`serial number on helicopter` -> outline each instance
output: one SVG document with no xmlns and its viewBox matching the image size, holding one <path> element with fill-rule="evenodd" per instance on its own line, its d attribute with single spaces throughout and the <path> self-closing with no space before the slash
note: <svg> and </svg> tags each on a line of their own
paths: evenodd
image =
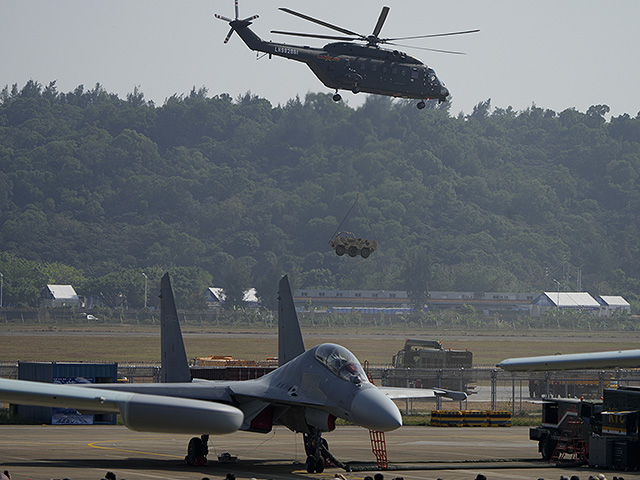
<svg viewBox="0 0 640 480">
<path fill-rule="evenodd" d="M 295 48 L 277 46 L 275 48 L 275 53 L 280 53 L 292 55 L 297 55 L 299 54 L 299 50 Z"/>
</svg>

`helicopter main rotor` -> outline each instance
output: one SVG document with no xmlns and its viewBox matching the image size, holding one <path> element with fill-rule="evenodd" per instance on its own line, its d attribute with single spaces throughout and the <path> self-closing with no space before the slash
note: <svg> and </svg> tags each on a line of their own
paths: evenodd
<svg viewBox="0 0 640 480">
<path fill-rule="evenodd" d="M 371 35 L 364 35 L 344 28 L 287 8 L 279 8 L 280 10 L 308 21 L 342 33 L 346 36 L 323 35 L 273 30 L 270 33 L 310 38 L 347 41 L 362 41 L 367 43 L 367 45 L 376 47 L 380 44 L 385 44 L 432 51 L 444 53 L 459 54 L 465 54 L 460 52 L 404 45 L 393 43 L 398 40 L 408 40 L 458 35 L 480 32 L 478 29 L 463 31 L 424 35 L 392 38 L 380 38 L 379 35 L 388 15 L 390 8 L 384 5 Z"/>
</svg>

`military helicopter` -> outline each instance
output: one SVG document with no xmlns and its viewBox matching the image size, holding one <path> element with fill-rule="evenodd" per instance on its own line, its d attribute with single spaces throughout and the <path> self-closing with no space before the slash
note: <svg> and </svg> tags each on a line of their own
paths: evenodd
<svg viewBox="0 0 640 480">
<path fill-rule="evenodd" d="M 228 42 L 233 32 L 237 32 L 246 45 L 252 50 L 266 53 L 271 59 L 273 55 L 305 63 L 326 87 L 336 90 L 332 100 L 341 101 L 339 90 L 349 90 L 354 93 L 362 92 L 395 97 L 420 100 L 417 106 L 420 110 L 426 106 L 425 99 L 437 99 L 439 103 L 445 101 L 449 95 L 449 91 L 437 77 L 434 70 L 418 59 L 398 50 L 392 50 L 380 47 L 381 44 L 400 46 L 394 41 L 466 34 L 480 31 L 473 30 L 427 35 L 392 38 L 380 38 L 379 35 L 389 12 L 389 7 L 384 6 L 371 35 L 363 35 L 286 8 L 279 10 L 339 32 L 344 36 L 300 33 L 272 30 L 270 33 L 340 41 L 317 48 L 264 41 L 249 28 L 257 14 L 240 20 L 238 10 L 238 0 L 235 0 L 235 20 L 215 13 L 215 17 L 228 22 L 231 28 L 224 41 Z M 463 54 L 459 52 L 418 47 L 409 47 L 445 53 Z M 350 42 L 365 42 L 363 45 Z"/>
</svg>

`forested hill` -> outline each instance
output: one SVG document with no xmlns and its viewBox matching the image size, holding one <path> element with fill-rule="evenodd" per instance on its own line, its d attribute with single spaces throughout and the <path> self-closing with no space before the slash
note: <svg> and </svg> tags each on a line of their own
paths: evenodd
<svg viewBox="0 0 640 480">
<path fill-rule="evenodd" d="M 86 288 L 112 272 L 160 272 L 164 269 L 184 267 L 203 284 L 220 285 L 234 276 L 249 285 L 268 285 L 283 272 L 291 273 L 295 286 L 330 288 L 411 289 L 417 265 L 428 265 L 429 290 L 496 291 L 556 290 L 555 278 L 568 290 L 576 289 L 577 271 L 581 268 L 582 288 L 594 294 L 620 294 L 635 300 L 640 292 L 640 117 L 625 115 L 606 120 L 608 106 L 592 106 L 587 112 L 543 110 L 534 106 L 524 111 L 491 107 L 490 100 L 479 104 L 469 116 L 451 117 L 446 105 L 419 110 L 413 104 L 371 96 L 357 109 L 333 102 L 328 94 L 312 94 L 279 107 L 249 94 L 237 99 L 193 89 L 190 95 L 169 98 L 161 107 L 147 101 L 137 89 L 123 100 L 99 87 L 63 93 L 31 81 L 22 88 L 5 88 L 0 95 L 0 252 L 0 265 L 23 260 L 49 265 L 47 281 L 63 282 L 72 271 Z M 367 259 L 336 256 L 327 243 L 359 194 L 359 201 L 342 228 L 379 241 L 379 249 Z"/>
</svg>

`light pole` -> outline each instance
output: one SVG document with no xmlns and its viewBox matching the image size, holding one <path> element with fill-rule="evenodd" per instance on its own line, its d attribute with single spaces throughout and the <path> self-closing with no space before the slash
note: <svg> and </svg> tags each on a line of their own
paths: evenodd
<svg viewBox="0 0 640 480">
<path fill-rule="evenodd" d="M 3 305 L 3 280 L 4 276 L 0 271 L 0 309 Z"/>
<path fill-rule="evenodd" d="M 144 308 L 146 311 L 147 305 L 147 281 L 148 279 L 146 274 L 144 273 L 142 273 L 145 279 L 145 284 L 144 303 Z"/>
<path fill-rule="evenodd" d="M 557 285 L 557 295 L 556 308 L 559 309 L 559 295 L 560 283 L 562 283 L 556 280 L 557 279 L 552 279 Z"/>
</svg>

